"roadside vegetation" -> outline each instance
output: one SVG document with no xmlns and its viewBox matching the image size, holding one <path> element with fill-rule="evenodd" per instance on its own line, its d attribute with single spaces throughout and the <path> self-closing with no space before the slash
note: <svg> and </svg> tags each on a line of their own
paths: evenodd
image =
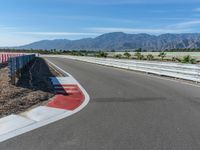
<svg viewBox="0 0 200 150">
<path fill-rule="evenodd" d="M 96 54 L 96 57 L 102 57 L 106 58 L 108 55 L 108 53 L 104 52 L 100 52 Z"/>
<path fill-rule="evenodd" d="M 200 63 L 200 55 L 198 56 L 199 58 L 198 60 L 194 55 L 192 56 L 191 57 L 192 53 L 196 53 L 199 52 L 200 54 L 200 49 L 177 49 L 167 50 L 159 52 L 154 51 L 150 52 L 146 52 L 146 50 L 143 50 L 140 48 L 131 52 L 126 50 L 127 51 L 122 52 L 118 52 L 114 50 L 106 51 L 97 51 L 77 50 L 58 50 L 54 49 L 48 50 L 36 50 L 30 49 L 32 50 L 26 50 L 0 49 L 0 52 L 5 52 L 3 51 L 10 52 L 16 52 L 35 53 L 44 54 L 63 55 L 83 56 L 96 57 L 106 58 L 127 59 L 145 60 L 152 61 L 163 61 L 184 63 L 193 64 Z M 178 54 L 174 56 L 172 53 L 176 53 L 177 52 Z"/>
<path fill-rule="evenodd" d="M 130 53 L 126 51 L 123 55 L 126 56 L 124 57 L 128 59 L 132 56 L 131 55 Z"/>
<path fill-rule="evenodd" d="M 196 59 L 193 58 L 189 55 L 186 56 L 185 55 L 181 61 L 183 63 L 196 64 L 197 63 Z"/>
<path fill-rule="evenodd" d="M 161 60 L 164 60 L 165 56 L 166 58 L 166 53 L 164 52 L 159 52 L 161 53 L 157 56 L 161 58 Z"/>
<path fill-rule="evenodd" d="M 114 55 L 114 59 L 115 58 L 121 59 L 122 57 L 122 55 L 121 54 L 118 54 Z"/>
<path fill-rule="evenodd" d="M 147 56 L 147 60 L 152 61 L 154 58 L 155 57 L 151 54 L 148 54 Z"/>
<path fill-rule="evenodd" d="M 137 52 L 133 55 L 137 58 L 135 59 L 142 60 L 144 59 L 144 55 L 143 55 L 139 52 Z"/>
</svg>

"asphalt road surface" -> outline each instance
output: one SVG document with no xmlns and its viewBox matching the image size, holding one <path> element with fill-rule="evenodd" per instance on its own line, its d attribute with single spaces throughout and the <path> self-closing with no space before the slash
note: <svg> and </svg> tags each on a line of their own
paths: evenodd
<svg viewBox="0 0 200 150">
<path fill-rule="evenodd" d="M 89 94 L 91 99 L 88 105 L 81 111 L 74 115 L 59 121 L 19 136 L 4 142 L 0 143 L 0 150 L 200 150 L 200 88 L 186 84 L 159 78 L 140 73 L 92 64 L 61 58 L 48 58 L 53 62 L 66 71 L 73 75 L 79 81 Z"/>
</svg>

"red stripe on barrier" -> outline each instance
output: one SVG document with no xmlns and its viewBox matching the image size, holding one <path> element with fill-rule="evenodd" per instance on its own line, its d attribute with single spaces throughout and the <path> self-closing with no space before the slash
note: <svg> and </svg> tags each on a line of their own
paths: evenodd
<svg viewBox="0 0 200 150">
<path fill-rule="evenodd" d="M 64 86 L 69 86 L 75 88 L 73 89 L 77 89 L 73 91 L 75 92 L 73 92 L 71 89 L 69 93 L 68 90 L 64 90 L 64 88 L 62 92 L 60 92 L 58 91 L 56 96 L 54 100 L 48 103 L 48 106 L 51 107 L 63 109 L 68 110 L 73 110 L 79 107 L 83 102 L 85 98 L 84 94 L 82 92 L 78 86 L 76 85 L 71 85 L 73 84 L 69 85 L 65 84 Z M 64 85 L 56 85 L 57 88 L 59 86 L 60 87 Z"/>
<path fill-rule="evenodd" d="M 9 58 L 25 55 L 22 53 L 0 53 L 0 63 L 7 63 L 9 59 Z"/>
</svg>

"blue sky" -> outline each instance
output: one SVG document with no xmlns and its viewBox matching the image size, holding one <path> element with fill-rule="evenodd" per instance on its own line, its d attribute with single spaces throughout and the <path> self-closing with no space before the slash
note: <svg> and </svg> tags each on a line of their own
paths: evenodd
<svg viewBox="0 0 200 150">
<path fill-rule="evenodd" d="M 200 0 L 123 0 L 46 0 L 2 0 L 0 3 L 0 46 L 17 46 L 44 39 L 77 39 L 89 37 L 95 37 L 101 34 L 109 32 L 141 33 L 147 33 L 157 35 L 165 33 L 193 33 L 200 32 Z"/>
</svg>

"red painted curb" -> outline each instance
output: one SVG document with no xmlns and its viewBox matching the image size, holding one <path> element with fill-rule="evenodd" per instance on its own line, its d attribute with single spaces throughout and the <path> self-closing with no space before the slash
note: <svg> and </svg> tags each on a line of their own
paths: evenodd
<svg viewBox="0 0 200 150">
<path fill-rule="evenodd" d="M 47 106 L 62 109 L 69 110 L 73 110 L 77 108 L 82 104 L 85 99 L 85 97 L 83 93 L 79 87 L 77 86 L 79 85 L 69 84 L 64 84 L 60 85 L 53 85 L 55 86 L 56 94 L 55 99 L 50 102 L 49 102 Z M 56 88 L 59 87 L 59 90 Z"/>
</svg>

